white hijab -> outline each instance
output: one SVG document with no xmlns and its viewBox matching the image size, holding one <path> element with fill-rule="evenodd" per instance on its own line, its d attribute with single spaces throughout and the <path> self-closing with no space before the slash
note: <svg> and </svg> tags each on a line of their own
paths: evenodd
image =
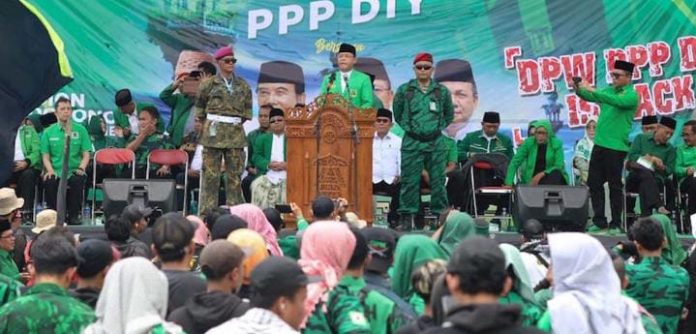
<svg viewBox="0 0 696 334">
<path fill-rule="evenodd" d="M 115 333 L 142 334 L 149 333 L 155 325 L 169 326 L 165 322 L 168 299 L 168 282 L 165 276 L 149 261 L 141 257 L 130 257 L 117 262 L 112 266 L 107 275 L 96 308 L 97 321 L 86 329 L 84 333 L 107 334 Z"/>
<path fill-rule="evenodd" d="M 552 261 L 554 297 L 547 303 L 551 314 L 551 325 L 554 333 L 572 333 L 576 334 L 593 333 L 644 333 L 637 304 L 622 295 L 619 279 L 607 252 L 597 239 L 582 233 L 555 233 L 548 236 Z"/>
</svg>

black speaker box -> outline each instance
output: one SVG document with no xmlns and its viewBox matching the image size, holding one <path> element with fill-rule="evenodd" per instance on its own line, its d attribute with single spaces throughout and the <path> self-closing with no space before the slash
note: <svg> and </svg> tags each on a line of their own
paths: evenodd
<svg viewBox="0 0 696 334">
<path fill-rule="evenodd" d="M 536 219 L 543 223 L 547 232 L 556 231 L 584 231 L 588 218 L 589 189 L 584 186 L 567 186 L 545 185 L 532 186 L 528 185 L 517 185 L 515 192 L 515 198 L 513 206 L 513 217 L 521 228 L 522 223 L 529 219 Z"/>
<path fill-rule="evenodd" d="M 103 204 L 104 216 L 107 218 L 111 216 L 120 214 L 127 204 L 139 204 L 143 206 L 152 208 L 158 212 L 164 213 L 176 211 L 176 185 L 174 180 L 165 179 L 149 180 L 111 179 L 104 179 L 103 184 L 104 199 Z"/>
</svg>

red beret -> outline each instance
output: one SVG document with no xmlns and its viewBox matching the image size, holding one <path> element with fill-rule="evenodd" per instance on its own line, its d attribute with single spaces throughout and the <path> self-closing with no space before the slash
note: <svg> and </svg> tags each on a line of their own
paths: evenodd
<svg viewBox="0 0 696 334">
<path fill-rule="evenodd" d="M 418 53 L 415 57 L 413 63 L 414 64 L 420 61 L 427 61 L 432 63 L 433 61 L 433 57 L 430 53 L 422 52 L 420 53 Z"/>
<path fill-rule="evenodd" d="M 214 54 L 214 58 L 217 60 L 218 60 L 227 56 L 234 56 L 234 52 L 231 46 L 226 46 L 217 50 Z"/>
</svg>

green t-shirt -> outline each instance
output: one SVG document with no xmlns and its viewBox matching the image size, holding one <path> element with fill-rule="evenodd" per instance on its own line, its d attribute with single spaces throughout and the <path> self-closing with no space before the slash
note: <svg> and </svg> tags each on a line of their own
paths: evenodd
<svg viewBox="0 0 696 334">
<path fill-rule="evenodd" d="M 365 316 L 365 311 L 358 294 L 353 293 L 350 288 L 345 282 L 341 281 L 332 291 L 328 292 L 328 296 L 326 303 L 320 301 L 316 306 L 312 314 L 311 314 L 303 331 L 304 334 L 326 334 L 330 333 L 341 334 L 367 334 L 371 333 L 370 325 Z"/>
<path fill-rule="evenodd" d="M 60 177 L 63 162 L 64 144 L 64 140 L 65 132 L 58 122 L 47 128 L 42 134 L 41 139 L 41 154 L 49 154 L 51 163 L 57 177 Z M 72 123 L 72 130 L 70 146 L 68 172 L 69 174 L 75 171 L 79 166 L 84 152 L 92 152 L 92 146 L 89 135 L 85 127 L 80 124 Z"/>
<path fill-rule="evenodd" d="M 639 103 L 639 96 L 631 85 L 617 89 L 610 87 L 592 92 L 582 88 L 576 92 L 578 96 L 587 101 L 598 103 L 600 107 L 600 113 L 597 123 L 596 132 L 594 140 L 596 145 L 610 149 L 619 151 L 628 152 L 630 143 L 628 137 L 632 127 L 633 118 Z"/>
</svg>

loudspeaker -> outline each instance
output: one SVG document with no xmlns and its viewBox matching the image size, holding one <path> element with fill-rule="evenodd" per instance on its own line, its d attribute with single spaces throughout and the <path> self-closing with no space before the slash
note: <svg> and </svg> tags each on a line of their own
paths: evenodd
<svg viewBox="0 0 696 334">
<path fill-rule="evenodd" d="M 104 217 L 107 218 L 114 214 L 119 215 L 128 204 L 139 204 L 145 207 L 150 207 L 156 212 L 166 213 L 176 211 L 176 194 L 175 190 L 176 186 L 175 181 L 167 179 L 149 180 L 111 179 L 104 179 L 103 184 L 104 199 L 103 203 Z"/>
<path fill-rule="evenodd" d="M 547 185 L 532 186 L 528 185 L 518 185 L 516 188 L 513 206 L 513 217 L 521 228 L 522 223 L 529 219 L 537 219 L 543 224 L 547 232 L 556 231 L 584 231 L 588 218 L 589 189 L 584 186 L 569 186 Z"/>
</svg>

